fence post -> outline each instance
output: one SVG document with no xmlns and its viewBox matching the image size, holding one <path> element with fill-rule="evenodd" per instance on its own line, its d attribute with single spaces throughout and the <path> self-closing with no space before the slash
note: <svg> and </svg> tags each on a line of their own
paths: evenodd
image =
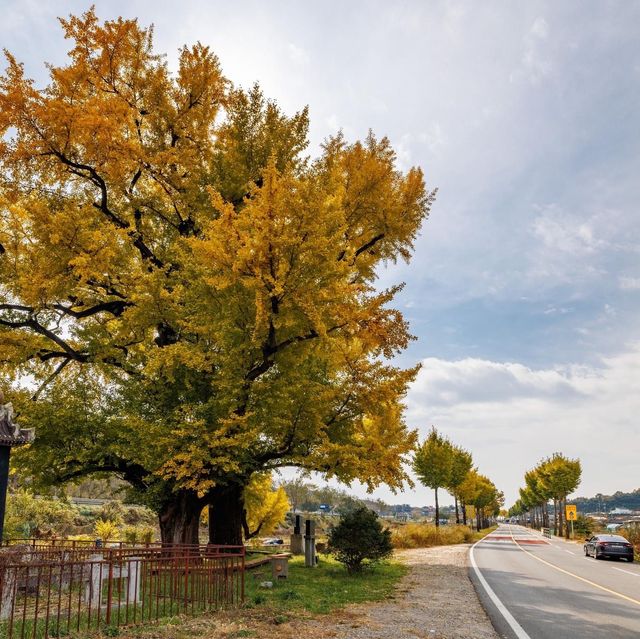
<svg viewBox="0 0 640 639">
<path fill-rule="evenodd" d="M 3 566 L 0 575 L 1 588 L 0 601 L 0 619 L 6 619 L 11 618 L 14 601 L 14 595 L 16 580 L 17 567 Z"/>
</svg>

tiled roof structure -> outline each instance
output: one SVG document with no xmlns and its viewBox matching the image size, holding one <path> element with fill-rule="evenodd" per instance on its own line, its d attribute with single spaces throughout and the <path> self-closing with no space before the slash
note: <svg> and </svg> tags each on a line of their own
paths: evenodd
<svg viewBox="0 0 640 639">
<path fill-rule="evenodd" d="M 0 400 L 0 446 L 9 446 L 9 447 L 27 444 L 33 441 L 35 433 L 34 429 L 21 429 L 13 420 L 13 408 L 11 404 L 3 405 Z"/>
</svg>

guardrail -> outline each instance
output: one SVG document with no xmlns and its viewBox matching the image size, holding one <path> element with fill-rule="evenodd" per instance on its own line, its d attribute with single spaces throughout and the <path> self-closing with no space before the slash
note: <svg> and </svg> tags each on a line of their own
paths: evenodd
<svg viewBox="0 0 640 639">
<path fill-rule="evenodd" d="M 0 636 L 9 639 L 43 639 L 77 633 L 90 634 L 109 628 L 147 623 L 178 614 L 194 615 L 204 611 L 237 605 L 244 600 L 245 547 L 178 546 L 174 547 L 94 549 L 88 555 L 86 550 L 54 549 L 34 549 L 27 546 L 4 549 L 0 556 Z"/>
</svg>

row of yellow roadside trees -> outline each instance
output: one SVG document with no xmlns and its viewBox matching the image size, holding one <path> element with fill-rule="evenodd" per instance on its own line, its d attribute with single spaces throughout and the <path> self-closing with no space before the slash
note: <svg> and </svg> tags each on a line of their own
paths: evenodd
<svg viewBox="0 0 640 639">
<path fill-rule="evenodd" d="M 438 490 L 443 487 L 455 498 L 456 523 L 467 525 L 468 507 L 472 507 L 478 530 L 486 526 L 489 518 L 497 516 L 504 501 L 503 494 L 488 477 L 479 473 L 474 466 L 472 456 L 470 452 L 453 443 L 433 427 L 424 441 L 417 447 L 413 459 L 413 469 L 420 482 L 435 491 L 435 525 L 439 526 L 439 507 Z"/>
<path fill-rule="evenodd" d="M 582 470 L 580 460 L 568 458 L 561 453 L 556 453 L 540 461 L 537 466 L 526 472 L 524 477 L 525 485 L 519 491 L 520 497 L 509 511 L 509 515 L 530 520 L 531 526 L 541 528 L 555 528 L 556 534 L 568 536 L 569 531 L 566 519 L 566 504 L 567 496 L 576 490 L 580 483 Z M 548 511 L 551 502 L 553 506 L 552 512 Z"/>
</svg>

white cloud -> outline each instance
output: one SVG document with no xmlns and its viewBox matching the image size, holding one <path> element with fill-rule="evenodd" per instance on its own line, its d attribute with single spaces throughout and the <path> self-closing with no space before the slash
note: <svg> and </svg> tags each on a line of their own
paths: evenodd
<svg viewBox="0 0 640 639">
<path fill-rule="evenodd" d="M 537 38 L 542 39 L 546 39 L 548 35 L 549 31 L 549 26 L 546 20 L 542 17 L 538 17 L 534 22 L 530 30 L 531 35 Z"/>
<path fill-rule="evenodd" d="M 623 290 L 640 290 L 640 277 L 621 276 L 619 279 L 619 287 Z"/>
<path fill-rule="evenodd" d="M 433 424 L 454 441 L 472 451 L 481 471 L 489 475 L 506 494 L 508 499 L 514 501 L 525 470 L 532 467 L 543 457 L 557 451 L 583 460 L 583 479 L 578 493 L 586 494 L 638 488 L 637 453 L 640 448 L 640 431 L 637 427 L 637 416 L 640 412 L 640 344 L 624 353 L 605 359 L 596 367 L 575 366 L 538 370 L 516 363 L 498 362 L 469 358 L 457 361 L 447 361 L 434 358 L 426 359 L 408 398 L 408 421 L 424 433 Z"/>
<path fill-rule="evenodd" d="M 287 48 L 288 53 L 290 58 L 294 63 L 299 64 L 305 64 L 309 62 L 310 58 L 308 52 L 304 49 L 292 43 L 288 43 Z"/>
<path fill-rule="evenodd" d="M 589 221 L 582 221 L 571 216 L 564 216 L 554 207 L 550 212 L 545 213 L 534 220 L 532 226 L 532 231 L 535 236 L 540 239 L 547 248 L 571 254 L 580 254 L 591 253 L 606 246 L 606 242 L 598 238 L 593 224 Z"/>
</svg>

